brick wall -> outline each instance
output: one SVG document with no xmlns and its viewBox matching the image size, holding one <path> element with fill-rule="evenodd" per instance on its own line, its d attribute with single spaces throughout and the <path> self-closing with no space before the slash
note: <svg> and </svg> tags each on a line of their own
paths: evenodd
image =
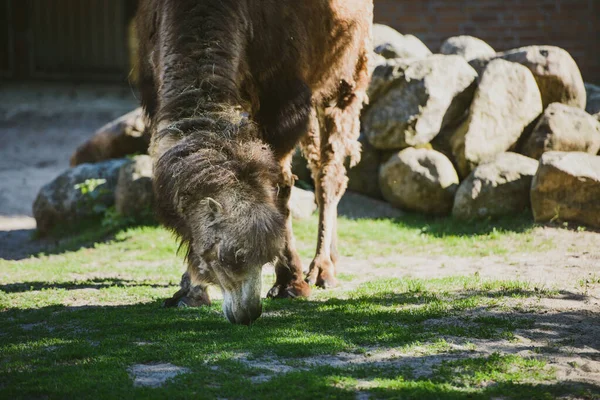
<svg viewBox="0 0 600 400">
<path fill-rule="evenodd" d="M 539 44 L 555 45 L 568 50 L 578 63 L 585 81 L 600 83 L 600 0 L 375 0 L 375 21 L 391 26 L 403 33 L 413 34 L 425 42 L 433 52 L 438 52 L 441 44 L 448 37 L 458 35 L 471 35 L 483 39 L 498 51 L 506 50 L 526 45 Z"/>
</svg>

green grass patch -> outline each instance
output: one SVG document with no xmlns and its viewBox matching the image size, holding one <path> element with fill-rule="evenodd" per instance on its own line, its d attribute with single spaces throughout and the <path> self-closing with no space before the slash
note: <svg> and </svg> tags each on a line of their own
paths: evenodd
<svg viewBox="0 0 600 400">
<path fill-rule="evenodd" d="M 478 358 L 469 350 L 457 351 L 454 343 L 514 338 L 515 331 L 532 327 L 531 315 L 510 312 L 511 302 L 557 294 L 519 281 L 487 281 L 476 276 L 433 279 L 380 279 L 352 286 L 359 277 L 349 274 L 339 276 L 348 289 L 317 291 L 311 300 L 265 301 L 263 317 L 250 328 L 230 325 L 222 316 L 218 299 L 212 306 L 199 309 L 163 309 L 160 302 L 175 291 L 184 266 L 171 233 L 161 228 L 147 226 L 121 230 L 104 240 L 90 245 L 95 233 L 88 230 L 46 254 L 19 261 L 0 261 L 0 398 L 223 398 L 272 399 L 354 398 L 363 392 L 374 398 L 552 398 L 576 389 L 554 383 L 553 371 L 536 359 L 496 354 Z M 378 255 L 431 253 L 432 249 L 460 255 L 501 254 L 535 243 L 531 222 L 520 219 L 503 223 L 494 230 L 478 224 L 455 226 L 452 220 L 431 220 L 412 217 L 402 221 L 365 221 L 341 220 L 339 228 L 343 254 L 363 259 Z M 134 387 L 128 369 L 134 364 L 170 363 L 190 370 L 158 388 Z M 314 248 L 316 220 L 296 222 L 297 237 L 304 256 L 310 256 Z M 377 364 L 377 354 L 392 350 L 403 357 Z M 455 356 L 454 361 L 431 363 L 432 357 Z M 359 358 L 360 362 L 346 363 L 340 353 Z M 579 387 L 579 393 L 586 397 L 593 387 Z M 430 363 L 429 372 L 423 374 L 418 371 Z M 266 276 L 265 291 L 274 277 Z"/>
</svg>

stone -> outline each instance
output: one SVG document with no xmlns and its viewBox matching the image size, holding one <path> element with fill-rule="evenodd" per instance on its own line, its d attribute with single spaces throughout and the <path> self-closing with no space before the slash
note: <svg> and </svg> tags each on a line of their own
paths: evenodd
<svg viewBox="0 0 600 400">
<path fill-rule="evenodd" d="M 541 93 L 544 108 L 555 102 L 561 103 L 582 109 L 586 108 L 586 93 L 583 80 L 578 65 L 572 57 L 566 50 L 553 46 L 528 46 L 497 54 L 499 57 L 505 60 L 518 63 L 528 68 L 533 74 L 538 84 Z"/>
<path fill-rule="evenodd" d="M 37 223 L 37 230 L 41 235 L 45 235 L 57 229 L 68 228 L 83 220 L 102 216 L 106 209 L 114 205 L 115 199 L 114 193 L 118 180 L 119 172 L 122 166 L 131 161 L 124 159 L 118 159 L 101 162 L 96 164 L 83 164 L 65 171 L 51 182 L 41 188 L 33 205 L 33 213 Z"/>
<path fill-rule="evenodd" d="M 402 217 L 405 214 L 400 210 L 395 208 L 387 202 L 369 197 L 347 190 L 337 206 L 338 215 L 350 219 L 393 219 Z"/>
<path fill-rule="evenodd" d="M 546 151 L 578 151 L 585 152 L 596 155 L 600 149 L 600 123 L 597 119 L 580 109 L 559 103 L 553 103 L 546 110 L 522 148 L 521 153 L 532 158 L 539 159 Z"/>
<path fill-rule="evenodd" d="M 600 114 L 600 87 L 589 83 L 585 83 L 586 94 L 587 98 L 586 106 L 586 110 L 588 113 L 593 115 Z"/>
<path fill-rule="evenodd" d="M 423 42 L 413 35 L 404 35 L 392 28 L 388 26 L 380 24 L 373 24 L 373 46 L 375 53 L 379 54 L 386 58 L 411 58 L 418 59 L 425 58 L 431 55 L 432 53 Z"/>
<path fill-rule="evenodd" d="M 435 215 L 446 215 L 451 212 L 455 193 L 458 187 L 459 181 L 457 174 L 450 160 L 441 153 L 433 150 L 408 148 L 394 155 L 381 167 L 380 176 L 380 185 L 384 199 L 394 206 L 404 210 L 420 212 Z"/>
<path fill-rule="evenodd" d="M 138 387 L 159 388 L 177 376 L 192 372 L 187 368 L 181 367 L 168 363 L 158 363 L 154 364 L 138 364 L 130 366 L 127 370 L 131 379 L 133 380 L 133 386 Z"/>
<path fill-rule="evenodd" d="M 397 67 L 393 85 L 382 95 L 363 113 L 362 128 L 369 141 L 375 148 L 383 150 L 394 150 L 427 144 L 437 135 L 444 126 L 449 125 L 463 116 L 471 101 L 475 88 L 477 74 L 462 57 L 456 56 L 435 55 L 426 59 L 413 62 L 403 70 L 403 66 Z"/>
<path fill-rule="evenodd" d="M 465 115 L 462 119 L 451 125 L 444 127 L 434 139 L 430 142 L 431 149 L 435 150 L 443 154 L 450 159 L 455 167 L 456 169 L 456 161 L 452 149 L 452 145 L 451 140 L 453 136 L 459 127 L 462 126 L 468 115 Z"/>
<path fill-rule="evenodd" d="M 105 125 L 98 129 L 88 141 L 78 147 L 71 157 L 70 160 L 71 167 L 85 163 L 93 163 L 110 159 L 122 158 L 134 154 L 143 154 L 147 153 L 150 140 L 150 132 L 146 128 L 145 115 L 143 109 L 140 107 Z"/>
<path fill-rule="evenodd" d="M 116 210 L 120 215 L 138 220 L 144 219 L 152 215 L 154 200 L 154 196 L 152 184 L 152 161 L 150 156 L 146 155 L 132 157 L 131 162 L 126 163 L 120 168 L 117 185 L 115 191 L 115 206 Z"/>
<path fill-rule="evenodd" d="M 316 211 L 317 207 L 315 199 L 315 194 L 311 191 L 305 190 L 294 186 L 292 188 L 289 206 L 291 211 L 292 217 L 295 219 L 304 219 L 308 218 Z"/>
<path fill-rule="evenodd" d="M 481 39 L 471 36 L 464 35 L 462 36 L 456 36 L 448 38 L 442 45 L 440 51 L 441 54 L 450 55 L 458 55 L 465 58 L 468 62 L 474 59 L 493 57 L 496 55 L 496 51 L 488 44 Z"/>
<path fill-rule="evenodd" d="M 600 228 L 600 157 L 580 152 L 548 152 L 541 156 L 538 170 L 532 182 L 531 195 L 531 201 L 534 217 L 536 222 L 561 221 L 570 221 Z"/>
<path fill-rule="evenodd" d="M 478 165 L 484 162 L 493 160 L 496 155 L 507 151 L 515 145 L 524 131 L 543 111 L 541 96 L 535 80 L 531 72 L 526 68 L 518 64 L 509 62 L 500 59 L 492 61 L 484 71 L 470 108 L 468 117 L 461 125 L 452 136 L 450 140 L 459 175 L 464 178 Z"/>
<path fill-rule="evenodd" d="M 365 107 L 364 112 L 368 109 L 370 104 L 375 104 L 377 100 L 385 94 L 392 88 L 403 82 L 405 70 L 410 66 L 411 60 L 395 59 L 387 59 L 383 58 L 378 61 L 373 70 L 370 83 L 367 90 L 367 94 L 370 102 Z"/>
<path fill-rule="evenodd" d="M 491 162 L 479 165 L 460 185 L 456 194 L 452 214 L 456 218 L 466 220 L 514 215 L 530 208 L 530 195 L 531 183 L 538 167 L 538 161 L 519 154 L 508 152 L 499 155 Z"/>
<path fill-rule="evenodd" d="M 361 159 L 359 163 L 353 167 L 346 164 L 348 180 L 348 190 L 362 194 L 377 199 L 381 199 L 382 197 L 379 185 L 379 169 L 382 162 L 382 156 L 381 152 L 373 147 L 368 141 L 365 135 L 361 134 L 359 138 L 362 148 L 361 155 Z"/>
<path fill-rule="evenodd" d="M 476 71 L 478 75 L 482 75 L 485 69 L 489 63 L 493 60 L 497 58 L 495 55 L 493 56 L 486 56 L 474 58 L 469 61 L 469 65 Z"/>
</svg>

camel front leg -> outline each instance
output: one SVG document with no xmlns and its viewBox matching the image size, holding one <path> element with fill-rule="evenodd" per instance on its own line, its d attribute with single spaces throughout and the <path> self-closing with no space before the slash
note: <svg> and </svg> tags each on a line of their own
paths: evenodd
<svg viewBox="0 0 600 400">
<path fill-rule="evenodd" d="M 211 306 L 211 301 L 209 297 L 206 284 L 199 283 L 201 279 L 200 274 L 200 260 L 194 253 L 192 249 L 187 257 L 188 261 L 188 266 L 187 270 L 182 276 L 180 284 L 180 288 L 171 298 L 167 299 L 163 302 L 163 307 L 169 308 L 174 307 L 199 307 L 203 305 Z"/>
<path fill-rule="evenodd" d="M 278 206 L 286 219 L 286 232 L 285 245 L 275 264 L 276 277 L 276 281 L 274 285 L 267 295 L 270 298 L 287 298 L 306 297 L 310 296 L 311 291 L 309 286 L 303 279 L 303 272 L 302 263 L 296 249 L 292 226 L 292 217 L 289 205 L 291 195 L 291 191 L 295 181 L 295 177 L 291 171 L 291 164 L 292 152 L 280 161 L 282 173 L 282 178 L 278 188 Z"/>
</svg>

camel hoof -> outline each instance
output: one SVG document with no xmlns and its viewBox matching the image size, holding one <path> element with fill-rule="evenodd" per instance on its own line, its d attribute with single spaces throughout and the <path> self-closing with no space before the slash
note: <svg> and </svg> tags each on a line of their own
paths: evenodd
<svg viewBox="0 0 600 400">
<path fill-rule="evenodd" d="M 179 299 L 177 298 L 168 298 L 163 301 L 161 307 L 164 308 L 173 308 L 178 307 Z"/>
<path fill-rule="evenodd" d="M 314 260 L 312 264 L 308 274 L 305 280 L 310 286 L 315 285 L 318 287 L 325 289 L 333 288 L 338 286 L 338 282 L 335 276 L 335 269 L 334 264 L 330 261 L 318 260 Z"/>
<path fill-rule="evenodd" d="M 317 280 L 316 282 L 316 286 L 321 288 L 324 289 L 331 289 L 337 287 L 339 284 L 338 280 L 333 276 L 329 276 L 325 277 L 321 275 L 320 275 Z"/>
<path fill-rule="evenodd" d="M 205 295 L 201 293 L 196 296 L 189 296 L 189 292 L 188 295 L 181 297 L 177 296 L 164 300 L 162 304 L 162 308 L 186 308 L 190 307 L 195 308 L 200 307 L 204 305 L 210 306 L 211 304 L 210 299 Z"/>
<path fill-rule="evenodd" d="M 306 298 L 310 296 L 311 290 L 309 286 L 306 282 L 302 281 L 297 281 L 299 282 L 294 282 L 288 285 L 277 284 L 272 287 L 267 294 L 267 298 L 275 299 L 296 298 Z"/>
</svg>

